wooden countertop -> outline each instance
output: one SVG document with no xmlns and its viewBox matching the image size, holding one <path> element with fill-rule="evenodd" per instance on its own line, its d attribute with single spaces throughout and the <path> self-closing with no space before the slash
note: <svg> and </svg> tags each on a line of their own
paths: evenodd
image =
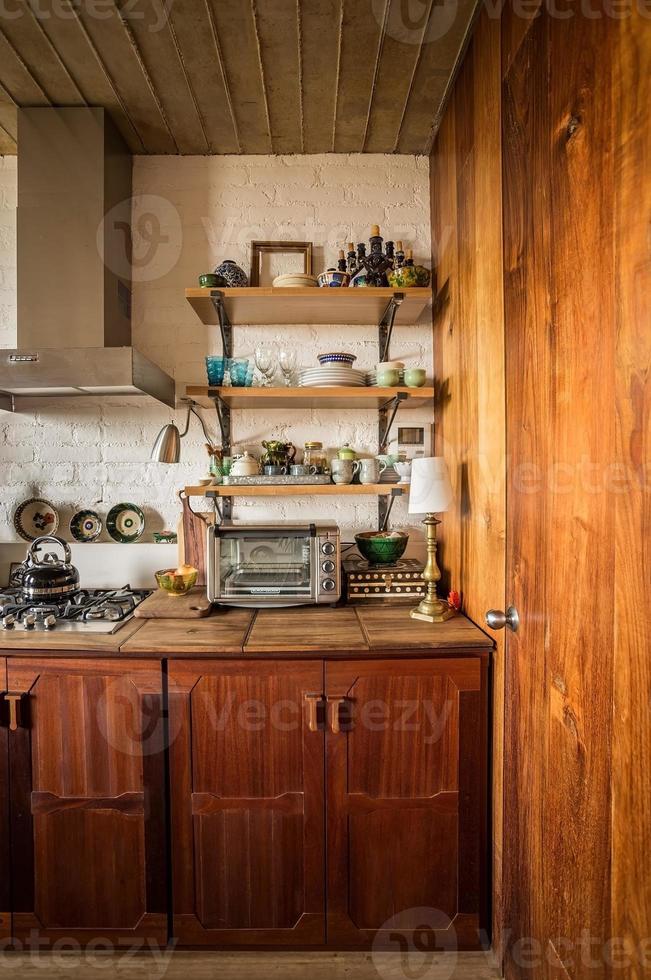
<svg viewBox="0 0 651 980">
<path fill-rule="evenodd" d="M 345 606 L 333 608 L 316 606 L 253 611 L 246 609 L 217 609 L 205 619 L 131 620 L 114 635 L 99 634 L 0 632 L 0 655 L 104 655 L 121 654 L 132 657 L 214 657 L 271 656 L 275 658 L 305 656 L 333 657 L 422 655 L 428 653 L 455 655 L 461 651 L 481 655 L 492 649 L 493 640 L 462 615 L 441 624 L 429 624 L 411 619 L 407 605 L 384 605 L 375 607 Z"/>
</svg>

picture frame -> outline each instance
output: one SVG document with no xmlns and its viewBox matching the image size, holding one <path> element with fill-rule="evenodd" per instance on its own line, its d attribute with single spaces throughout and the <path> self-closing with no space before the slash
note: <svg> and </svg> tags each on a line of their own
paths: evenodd
<svg viewBox="0 0 651 980">
<path fill-rule="evenodd" d="M 251 266 L 249 282 L 251 286 L 271 285 L 271 283 L 262 283 L 262 264 L 264 255 L 273 254 L 303 254 L 303 270 L 297 270 L 309 275 L 312 275 L 312 253 L 313 247 L 312 242 L 298 242 L 286 241 L 251 241 Z"/>
</svg>

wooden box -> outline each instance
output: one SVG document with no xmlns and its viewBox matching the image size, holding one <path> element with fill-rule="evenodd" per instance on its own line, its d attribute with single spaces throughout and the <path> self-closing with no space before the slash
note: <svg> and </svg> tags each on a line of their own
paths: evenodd
<svg viewBox="0 0 651 980">
<path fill-rule="evenodd" d="M 422 577 L 424 564 L 416 559 L 402 559 L 391 565 L 374 565 L 360 558 L 352 558 L 343 560 L 344 583 L 346 598 L 349 603 L 381 601 L 403 602 L 413 604 L 415 599 L 420 600 L 425 593 L 425 584 Z"/>
</svg>

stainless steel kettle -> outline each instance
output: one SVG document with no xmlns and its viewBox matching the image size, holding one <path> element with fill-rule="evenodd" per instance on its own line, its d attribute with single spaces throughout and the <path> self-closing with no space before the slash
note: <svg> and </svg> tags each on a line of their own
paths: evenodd
<svg viewBox="0 0 651 980">
<path fill-rule="evenodd" d="M 71 561 L 71 551 L 67 542 L 53 535 L 46 535 L 35 539 L 30 547 L 20 575 L 20 584 L 25 599 L 37 603 L 54 602 L 64 600 L 79 591 L 79 573 Z M 40 560 L 38 554 L 42 544 L 49 542 L 60 545 L 64 552 L 63 560 L 53 552 L 47 552 Z"/>
</svg>

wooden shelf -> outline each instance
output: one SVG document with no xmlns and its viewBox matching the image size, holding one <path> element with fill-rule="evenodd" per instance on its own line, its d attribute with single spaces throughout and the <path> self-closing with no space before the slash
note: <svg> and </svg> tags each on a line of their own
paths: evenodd
<svg viewBox="0 0 651 980">
<path fill-rule="evenodd" d="M 215 493 L 220 497 L 304 496 L 308 495 L 327 496 L 390 496 L 393 489 L 398 488 L 404 493 L 409 487 L 396 484 L 374 484 L 364 485 L 360 484 L 338 485 L 333 484 L 313 485 L 275 485 L 244 486 L 220 485 L 208 487 L 200 486 L 189 486 L 184 489 L 187 496 L 200 496 L 205 497 L 208 492 Z"/>
<path fill-rule="evenodd" d="M 212 293 L 222 295 L 226 312 L 231 324 L 281 325 L 292 324 L 325 324 L 378 325 L 392 296 L 401 292 L 405 297 L 395 316 L 395 325 L 409 325 L 417 322 L 432 299 L 432 290 L 428 287 L 414 287 L 401 289 L 385 288 L 337 288 L 243 287 L 214 290 L 207 288 L 190 288 L 185 291 L 186 298 L 204 324 L 219 324 L 219 319 L 211 297 Z"/>
<path fill-rule="evenodd" d="M 281 408 L 336 409 L 341 408 L 378 409 L 400 393 L 406 396 L 401 403 L 401 409 L 433 408 L 434 387 L 411 388 L 407 387 L 350 387 L 292 388 L 284 387 L 262 388 L 227 387 L 211 388 L 207 386 L 187 386 L 186 395 L 206 407 L 212 405 L 212 399 L 219 397 L 230 409 L 255 408 Z"/>
</svg>

